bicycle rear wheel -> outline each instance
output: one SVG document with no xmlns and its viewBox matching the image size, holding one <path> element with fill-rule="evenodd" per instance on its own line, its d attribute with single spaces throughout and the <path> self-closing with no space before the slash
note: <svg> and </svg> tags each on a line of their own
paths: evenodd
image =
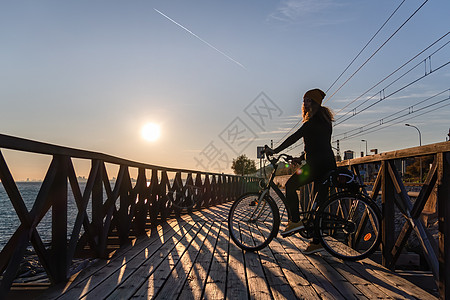
<svg viewBox="0 0 450 300">
<path fill-rule="evenodd" d="M 332 196 L 329 201 L 319 208 L 316 226 L 322 244 L 327 251 L 336 257 L 347 260 L 358 260 L 367 257 L 377 249 L 381 240 L 381 214 L 375 203 L 369 198 L 361 194 L 355 194 L 348 192 L 343 192 Z"/>
<path fill-rule="evenodd" d="M 280 218 L 278 208 L 275 202 L 270 196 L 266 195 L 262 198 L 260 193 L 249 193 L 242 196 L 232 204 L 229 214 L 228 220 L 228 224 L 230 236 L 237 246 L 244 250 L 253 251 L 259 250 L 267 246 L 273 238 L 277 235 L 280 223 Z"/>
</svg>

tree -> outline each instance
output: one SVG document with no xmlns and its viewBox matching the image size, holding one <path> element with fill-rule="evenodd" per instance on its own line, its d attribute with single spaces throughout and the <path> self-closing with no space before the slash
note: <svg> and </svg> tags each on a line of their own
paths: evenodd
<svg viewBox="0 0 450 300">
<path fill-rule="evenodd" d="M 433 163 L 434 157 L 432 156 L 424 156 L 420 158 L 417 157 L 413 158 L 408 161 L 405 174 L 405 178 L 410 180 L 411 181 L 423 182 L 423 181 L 426 177 L 430 168 L 428 167 Z M 422 168 L 422 174 L 423 178 L 420 178 L 420 168 Z"/>
<path fill-rule="evenodd" d="M 256 165 L 255 161 L 250 159 L 244 154 L 239 156 L 235 159 L 233 159 L 231 168 L 232 168 L 235 174 L 240 175 L 251 174 L 256 172 Z"/>
</svg>

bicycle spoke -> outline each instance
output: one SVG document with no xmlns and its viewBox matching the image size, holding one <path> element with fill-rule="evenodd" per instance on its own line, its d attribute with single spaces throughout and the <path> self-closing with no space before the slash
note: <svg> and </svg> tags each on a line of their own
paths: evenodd
<svg viewBox="0 0 450 300">
<path fill-rule="evenodd" d="M 338 257 L 346 259 L 359 259 L 367 256 L 371 253 L 378 247 L 380 239 L 380 228 L 381 224 L 378 210 L 372 202 L 366 199 L 361 195 L 354 195 L 348 194 L 335 196 L 327 203 L 320 213 L 318 227 L 319 225 L 320 236 L 325 248 L 332 254 Z"/>
<path fill-rule="evenodd" d="M 228 224 L 231 237 L 236 244 L 243 249 L 248 250 L 258 250 L 266 246 L 277 233 L 279 225 L 279 217 L 275 202 L 271 198 L 261 199 L 259 194 L 248 194 L 238 199 L 231 207 L 229 215 Z"/>
</svg>

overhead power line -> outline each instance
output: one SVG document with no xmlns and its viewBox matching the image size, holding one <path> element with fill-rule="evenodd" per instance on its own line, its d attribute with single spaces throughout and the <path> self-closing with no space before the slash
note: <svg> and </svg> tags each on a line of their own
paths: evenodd
<svg viewBox="0 0 450 300">
<path fill-rule="evenodd" d="M 356 56 L 349 64 L 344 70 L 338 77 L 331 85 L 326 91 L 327 94 L 329 90 L 330 90 L 343 75 L 351 66 L 355 61 L 362 53 L 368 46 L 372 41 L 384 27 L 389 21 L 393 16 L 400 8 L 406 0 L 403 0 L 399 5 L 388 18 L 377 31 L 372 37 L 360 51 Z"/>
<path fill-rule="evenodd" d="M 363 96 L 376 87 L 392 76 L 399 71 L 404 67 L 414 60 L 419 56 L 439 42 L 443 39 L 450 34 L 450 31 L 449 31 L 441 37 L 410 59 L 401 66 L 380 81 L 370 88 L 363 93 L 355 99 L 350 102 L 338 111 L 335 113 L 338 114 L 346 108 L 363 97 Z M 450 41 L 446 43 L 431 55 L 432 55 L 448 44 Z M 361 103 L 361 104 L 354 108 L 355 109 L 359 107 L 370 99 L 370 98 Z M 336 120 L 338 120 L 343 117 L 340 117 Z"/>
<path fill-rule="evenodd" d="M 447 62 L 438 67 L 434 69 L 430 69 L 428 73 L 427 70 L 424 75 L 403 86 L 391 93 L 387 95 L 385 95 L 385 89 L 383 89 L 377 93 L 373 96 L 370 98 L 374 98 L 376 95 L 380 95 L 380 99 L 373 103 L 358 111 L 354 110 L 353 109 L 353 114 L 345 119 L 334 125 L 335 126 L 337 126 L 347 121 L 351 118 L 376 105 L 401 91 L 423 79 L 433 73 L 437 71 L 450 64 L 450 61 L 447 61 Z M 397 81 L 408 73 L 415 68 L 428 60 L 428 57 L 427 59 L 421 62 L 408 71 L 399 78 L 395 81 Z M 389 86 L 393 84 L 391 82 L 391 84 Z"/>
<path fill-rule="evenodd" d="M 412 18 L 429 0 L 426 0 L 395 32 L 377 49 L 375 53 L 374 52 L 359 69 L 354 73 L 351 76 L 341 87 L 323 102 L 325 103 L 333 97 L 352 77 L 372 58 L 381 48 L 385 46 L 390 39 Z M 367 47 L 389 21 L 393 16 L 399 9 L 403 4 L 405 0 L 400 3 L 400 4 L 388 18 L 367 43 L 358 54 L 341 74 L 329 88 L 327 89 L 326 94 L 342 76 Z M 279 144 L 283 140 L 302 122 L 301 118 L 292 128 L 277 141 L 276 140 L 275 144 Z"/>
<path fill-rule="evenodd" d="M 437 97 L 450 92 L 450 88 L 445 90 L 430 97 L 420 101 L 413 105 L 396 112 L 376 121 L 374 121 L 361 127 L 344 132 L 333 136 L 334 141 L 348 139 L 353 137 L 358 136 L 363 133 L 367 134 L 368 132 L 370 133 L 372 129 L 388 124 L 394 121 L 405 117 L 411 115 L 415 114 L 442 103 L 446 101 L 450 100 L 450 94 L 445 98 L 428 105 L 421 107 L 417 107 Z M 430 110 L 426 113 L 431 112 Z"/>
<path fill-rule="evenodd" d="M 450 105 L 450 103 L 446 103 L 450 100 L 450 89 L 446 89 L 446 90 L 420 101 L 413 105 L 405 108 L 378 120 L 361 127 L 342 133 L 333 136 L 332 144 L 338 141 L 342 141 L 354 138 L 381 130 L 406 121 L 441 109 Z M 448 96 L 435 102 L 422 107 L 417 107 L 420 105 L 444 94 L 448 92 Z M 303 145 L 303 141 L 286 149 L 287 153 Z M 445 104 L 435 107 L 437 105 L 441 104 Z M 404 118 L 409 116 L 409 118 Z M 401 121 L 394 122 L 398 120 Z"/>
<path fill-rule="evenodd" d="M 393 38 L 408 21 L 412 19 L 412 18 L 428 1 L 429 0 L 425 0 L 420 6 L 420 7 L 416 9 L 412 15 L 408 17 L 408 18 L 384 43 L 368 58 L 353 74 L 330 96 L 323 102 L 325 103 L 328 101 L 344 86 L 365 66 L 385 45 Z"/>
<path fill-rule="evenodd" d="M 427 111 L 424 112 L 418 115 L 411 116 L 410 118 L 406 118 L 392 124 L 388 124 L 383 127 L 377 128 L 374 129 L 356 133 L 350 136 L 344 137 L 346 138 L 339 139 L 339 141 L 348 140 L 346 139 L 356 138 L 363 135 L 367 135 L 367 134 L 382 130 L 387 128 L 404 122 L 421 116 L 430 113 L 441 109 L 445 107 L 450 106 L 450 102 L 446 104 L 442 105 L 431 110 Z M 446 100 L 450 100 L 450 96 L 449 98 L 445 99 Z M 332 142 L 336 142 L 336 139 L 335 141 Z"/>
</svg>

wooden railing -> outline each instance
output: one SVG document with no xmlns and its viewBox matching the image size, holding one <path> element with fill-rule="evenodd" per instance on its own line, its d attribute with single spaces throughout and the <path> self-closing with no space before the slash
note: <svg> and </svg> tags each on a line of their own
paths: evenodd
<svg viewBox="0 0 450 300">
<path fill-rule="evenodd" d="M 113 235 L 118 241 L 119 246 L 129 242 L 129 237 L 143 234 L 148 226 L 154 226 L 168 218 L 180 214 L 167 199 L 169 191 L 181 191 L 185 185 L 194 185 L 201 188 L 203 196 L 194 209 L 214 205 L 233 200 L 245 191 L 257 189 L 258 178 L 236 176 L 190 170 L 167 168 L 131 161 L 99 153 L 58 146 L 19 138 L 0 134 L 0 179 L 20 222 L 18 227 L 0 252 L 0 300 L 8 293 L 27 249 L 31 243 L 51 282 L 56 283 L 67 280 L 69 267 L 78 253 L 89 251 L 94 257 L 106 257 L 109 250 L 108 246 Z M 51 162 L 30 212 L 25 203 L 3 155 L 1 149 L 8 149 L 51 156 Z M 89 160 L 90 166 L 89 175 L 83 191 L 76 175 L 73 159 Z M 51 208 L 51 240 L 48 244 L 42 240 L 37 227 Z M 75 198 L 77 210 L 73 227 L 68 222 L 68 196 Z M 119 169 L 114 182 L 108 177 L 106 164 L 115 166 Z M 137 169 L 137 178 L 134 183 L 130 175 L 130 168 Z"/>
<path fill-rule="evenodd" d="M 382 264 L 394 270 L 398 258 L 411 234 L 415 233 L 420 243 L 423 254 L 435 278 L 441 298 L 450 299 L 450 180 L 450 141 L 423 146 L 373 155 L 339 162 L 339 166 L 349 166 L 360 176 L 359 170 L 363 170 L 368 164 L 378 164 L 378 170 L 372 190 L 368 194 L 374 201 L 381 193 L 381 205 L 383 218 L 382 225 Z M 395 161 L 410 158 L 430 156 L 435 157 L 415 201 L 411 201 L 401 176 L 395 165 Z M 437 213 L 439 235 L 437 240 L 433 237 L 422 221 L 424 208 L 426 206 Z M 401 230 L 395 230 L 395 209 L 400 212 L 404 220 Z"/>
</svg>

